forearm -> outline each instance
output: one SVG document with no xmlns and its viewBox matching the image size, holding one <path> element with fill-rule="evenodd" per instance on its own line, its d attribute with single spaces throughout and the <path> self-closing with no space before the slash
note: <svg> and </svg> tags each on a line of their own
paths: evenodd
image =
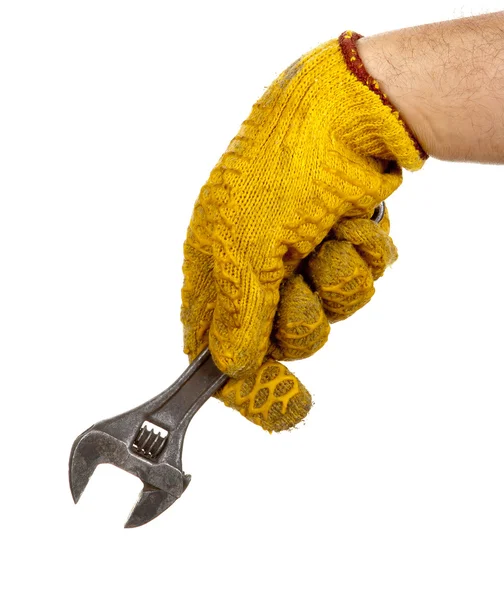
<svg viewBox="0 0 504 600">
<path fill-rule="evenodd" d="M 379 83 L 382 90 L 396 107 L 427 153 L 442 160 L 479 162 L 504 164 L 504 11 L 496 13 L 403 29 L 360 39 L 357 44 L 360 56 L 367 70 Z"/>
</svg>

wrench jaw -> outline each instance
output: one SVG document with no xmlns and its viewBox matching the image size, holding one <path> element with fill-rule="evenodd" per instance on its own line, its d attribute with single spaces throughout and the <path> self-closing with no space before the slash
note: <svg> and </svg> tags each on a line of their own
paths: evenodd
<svg viewBox="0 0 504 600">
<path fill-rule="evenodd" d="M 128 440 L 122 440 L 112 436 L 108 432 L 103 430 L 103 425 L 108 422 L 101 422 L 94 425 L 76 438 L 71 450 L 69 464 L 69 479 L 71 491 L 74 502 L 78 502 L 92 475 L 98 465 L 108 463 L 131 472 L 135 475 L 139 475 L 138 471 L 129 467 L 129 459 Z"/>
<path fill-rule="evenodd" d="M 150 521 L 162 513 L 180 497 L 187 487 L 191 477 L 174 466 L 165 462 L 156 463 L 132 450 L 128 440 L 120 440 L 104 430 L 109 423 L 102 422 L 85 431 L 75 440 L 71 452 L 69 464 L 69 476 L 71 492 L 74 502 L 78 502 L 92 475 L 98 465 L 109 463 L 138 477 L 144 485 L 142 492 L 124 527 L 130 528 L 142 525 Z"/>
<path fill-rule="evenodd" d="M 165 490 L 160 489 L 145 482 L 144 487 L 139 496 L 137 503 L 133 508 L 124 526 L 126 528 L 134 528 L 146 524 L 161 514 L 175 502 L 181 496 L 176 496 Z M 190 480 L 190 475 L 183 475 L 184 482 L 182 492 L 185 490 Z"/>
<path fill-rule="evenodd" d="M 97 466 L 107 461 L 100 454 L 99 449 L 93 445 L 92 427 L 77 437 L 72 447 L 69 464 L 69 480 L 71 492 L 74 503 L 78 503 L 79 500 Z"/>
</svg>

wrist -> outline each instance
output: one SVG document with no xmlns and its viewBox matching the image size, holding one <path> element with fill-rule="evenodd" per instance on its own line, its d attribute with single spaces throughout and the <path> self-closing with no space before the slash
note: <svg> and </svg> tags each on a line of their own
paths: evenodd
<svg viewBox="0 0 504 600">
<path fill-rule="evenodd" d="M 405 125 L 417 141 L 419 145 L 428 155 L 436 156 L 438 145 L 428 108 L 430 98 L 420 91 L 416 84 L 421 77 L 420 73 L 413 71 L 414 66 L 418 72 L 422 67 L 413 61 L 407 66 L 404 57 L 404 50 L 400 48 L 399 36 L 401 32 L 392 31 L 374 36 L 360 38 L 357 42 L 357 49 L 361 59 L 367 71 L 379 84 L 381 90 L 391 103 L 398 111 Z"/>
<path fill-rule="evenodd" d="M 339 114 L 353 115 L 345 132 L 338 132 L 341 138 L 353 149 L 360 153 L 377 158 L 395 161 L 400 166 L 412 171 L 420 169 L 427 157 L 425 152 L 397 109 L 363 62 L 358 50 L 357 43 L 362 37 L 353 31 L 345 31 L 338 39 L 347 74 L 344 78 L 348 107 L 339 101 Z"/>
<path fill-rule="evenodd" d="M 358 40 L 358 51 L 370 74 L 377 79 L 427 153 L 442 160 L 463 161 L 504 164 L 504 77 L 502 73 L 504 50 L 504 11 L 494 13 L 413 27 L 389 32 Z"/>
</svg>

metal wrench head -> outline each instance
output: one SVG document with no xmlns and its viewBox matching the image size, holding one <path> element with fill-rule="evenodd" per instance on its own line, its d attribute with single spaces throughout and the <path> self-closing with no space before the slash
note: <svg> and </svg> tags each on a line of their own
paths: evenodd
<svg viewBox="0 0 504 600">
<path fill-rule="evenodd" d="M 206 349 L 198 356 L 171 386 L 150 401 L 116 417 L 99 422 L 78 436 L 72 447 L 69 468 L 70 487 L 73 499 L 77 503 L 96 467 L 103 463 L 112 464 L 140 478 L 145 486 L 126 523 L 125 527 L 134 527 L 145 524 L 159 515 L 178 499 L 186 489 L 191 477 L 182 472 L 182 450 L 185 433 L 191 419 L 204 402 L 225 383 L 227 376 L 220 372 L 212 361 L 210 352 Z M 155 426 L 160 431 L 154 432 Z"/>
<path fill-rule="evenodd" d="M 124 527 L 134 527 L 145 524 L 159 515 L 178 499 L 185 490 L 191 477 L 170 464 L 164 463 L 154 463 L 136 453 L 127 440 L 121 440 L 107 432 L 107 422 L 102 422 L 87 430 L 76 439 L 73 445 L 70 457 L 69 472 L 70 487 L 74 502 L 78 502 L 91 476 L 98 465 L 106 463 L 111 464 L 139 477 L 145 486 Z"/>
</svg>

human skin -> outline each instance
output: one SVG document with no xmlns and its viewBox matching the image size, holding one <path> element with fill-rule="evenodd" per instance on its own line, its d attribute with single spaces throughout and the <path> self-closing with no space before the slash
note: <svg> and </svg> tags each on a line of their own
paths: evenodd
<svg viewBox="0 0 504 600">
<path fill-rule="evenodd" d="M 442 160 L 504 164 L 504 11 L 494 13 L 413 27 L 361 38 L 357 43 L 358 52 L 367 70 L 379 83 L 428 154 Z"/>
</svg>

